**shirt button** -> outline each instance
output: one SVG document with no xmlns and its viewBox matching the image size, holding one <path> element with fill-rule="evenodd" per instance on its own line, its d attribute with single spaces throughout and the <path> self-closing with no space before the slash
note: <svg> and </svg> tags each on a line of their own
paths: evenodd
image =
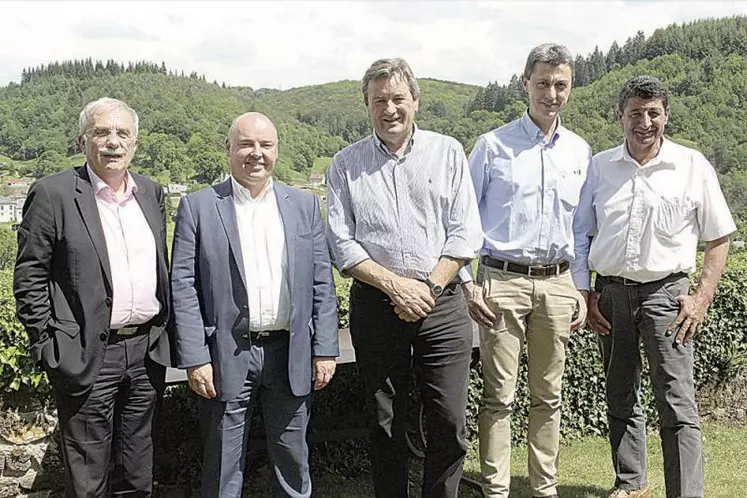
<svg viewBox="0 0 747 498">
<path fill-rule="evenodd" d="M 105 300 L 106 307 L 107 306 L 111 306 L 112 304 L 112 299 L 110 297 L 106 297 Z"/>
<path fill-rule="evenodd" d="M 105 342 L 106 341 L 108 337 L 107 333 L 101 333 L 100 336 L 101 341 Z"/>
<path fill-rule="evenodd" d="M 248 311 L 248 305 L 242 305 L 242 309 L 246 311 Z"/>
</svg>

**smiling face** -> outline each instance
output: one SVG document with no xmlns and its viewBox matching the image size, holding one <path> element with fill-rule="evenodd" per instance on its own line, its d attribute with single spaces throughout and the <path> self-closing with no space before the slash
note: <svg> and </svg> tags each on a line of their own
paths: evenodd
<svg viewBox="0 0 747 498">
<path fill-rule="evenodd" d="M 371 80 L 368 86 L 368 106 L 371 122 L 377 135 L 392 152 L 397 152 L 409 138 L 413 128 L 415 114 L 419 108 L 419 99 L 414 99 L 406 79 L 398 76 L 394 76 L 390 78 L 384 77 Z"/>
<path fill-rule="evenodd" d="M 277 159 L 278 151 L 278 139 L 275 127 L 269 119 L 260 113 L 247 113 L 238 118 L 232 127 L 231 133 L 226 144 L 226 150 L 229 160 L 233 177 L 243 186 L 248 188 L 254 197 L 266 186 L 269 181 Z"/>
<path fill-rule="evenodd" d="M 105 179 L 125 174 L 136 149 L 135 125 L 132 115 L 126 110 L 113 107 L 100 107 L 90 117 L 84 134 L 79 137 L 79 145 L 85 154 L 87 163 L 100 178 Z"/>
<path fill-rule="evenodd" d="M 661 142 L 668 119 L 668 110 L 660 98 L 646 99 L 631 97 L 620 115 L 620 122 L 625 134 L 626 143 L 630 154 L 638 160 L 642 157 L 655 155 Z"/>
<path fill-rule="evenodd" d="M 555 120 L 568 101 L 572 84 L 572 68 L 567 64 L 554 65 L 544 62 L 537 62 L 532 70 L 529 78 L 524 78 L 524 87 L 528 94 L 530 103 L 529 114 L 533 121 L 544 130 L 548 129 L 554 124 Z"/>
</svg>

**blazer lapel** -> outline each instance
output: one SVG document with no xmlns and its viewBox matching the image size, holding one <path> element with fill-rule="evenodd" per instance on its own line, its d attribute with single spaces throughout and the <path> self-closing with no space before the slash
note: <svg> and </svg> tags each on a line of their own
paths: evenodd
<svg viewBox="0 0 747 498">
<path fill-rule="evenodd" d="M 165 251 L 165 222 L 156 198 L 143 189 L 139 184 L 136 191 L 133 195 L 141 210 L 152 232 L 156 248 L 157 256 L 158 296 L 162 306 L 162 310 L 167 316 L 169 307 L 168 298 L 168 266 Z M 159 184 L 156 188 L 161 188 Z"/>
<path fill-rule="evenodd" d="M 295 259 L 294 243 L 296 231 L 296 218 L 295 207 L 287 191 L 287 187 L 282 186 L 275 182 L 273 186 L 279 211 L 283 224 L 288 261 L 289 279 L 291 291 L 292 293 L 294 279 Z"/>
<path fill-rule="evenodd" d="M 246 277 L 236 216 L 231 179 L 229 179 L 215 189 L 218 196 L 216 200 L 216 205 L 223 227 L 243 284 L 246 286 Z"/>
<path fill-rule="evenodd" d="M 93 190 L 86 166 L 76 169 L 76 181 L 75 202 L 87 231 L 92 241 L 106 279 L 107 287 L 110 291 L 112 288 L 112 280 L 110 266 L 104 233 L 95 199 Z"/>
</svg>

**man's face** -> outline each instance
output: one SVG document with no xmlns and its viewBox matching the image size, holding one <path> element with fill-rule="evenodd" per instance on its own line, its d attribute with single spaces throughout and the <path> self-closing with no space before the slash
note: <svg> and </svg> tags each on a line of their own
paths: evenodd
<svg viewBox="0 0 747 498">
<path fill-rule="evenodd" d="M 572 68 L 566 64 L 556 66 L 542 62 L 537 62 L 534 67 L 528 79 L 524 78 L 524 87 L 528 94 L 530 103 L 529 114 L 537 123 L 548 124 L 553 122 L 567 103 L 571 91 L 572 81 Z"/>
<path fill-rule="evenodd" d="M 401 145 L 413 129 L 414 117 L 419 108 L 419 100 L 414 99 L 406 80 L 396 76 L 391 78 L 382 77 L 370 81 L 368 87 L 368 106 L 371 122 L 379 138 L 387 145 L 392 144 Z"/>
<path fill-rule="evenodd" d="M 246 188 L 263 187 L 269 180 L 277 159 L 278 151 L 277 145 L 278 141 L 276 129 L 268 119 L 253 115 L 241 118 L 237 125 L 233 134 L 228 140 L 226 150 L 230 163 L 232 174 L 237 181 Z"/>
<path fill-rule="evenodd" d="M 85 154 L 87 163 L 99 177 L 103 178 L 126 171 L 136 150 L 135 126 L 133 118 L 130 113 L 122 109 L 101 107 L 89 119 L 87 129 L 79 139 L 79 145 Z"/>
<path fill-rule="evenodd" d="M 659 143 L 664 133 L 668 118 L 668 108 L 665 108 L 662 100 L 658 98 L 648 99 L 630 98 L 620 116 L 621 125 L 625 134 L 625 138 L 630 148 L 639 150 L 654 147 Z"/>
</svg>

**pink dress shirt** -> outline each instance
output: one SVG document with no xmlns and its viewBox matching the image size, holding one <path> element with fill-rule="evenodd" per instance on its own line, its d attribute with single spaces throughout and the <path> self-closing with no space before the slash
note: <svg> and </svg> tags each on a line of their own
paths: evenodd
<svg viewBox="0 0 747 498">
<path fill-rule="evenodd" d="M 157 261 L 155 240 L 151 229 L 134 195 L 138 188 L 130 174 L 126 175 L 126 187 L 123 199 L 118 201 L 115 192 L 88 167 L 106 243 L 113 285 L 112 308 L 110 327 L 116 329 L 145 323 L 158 314 L 161 306 L 156 296 L 157 282 Z"/>
</svg>

